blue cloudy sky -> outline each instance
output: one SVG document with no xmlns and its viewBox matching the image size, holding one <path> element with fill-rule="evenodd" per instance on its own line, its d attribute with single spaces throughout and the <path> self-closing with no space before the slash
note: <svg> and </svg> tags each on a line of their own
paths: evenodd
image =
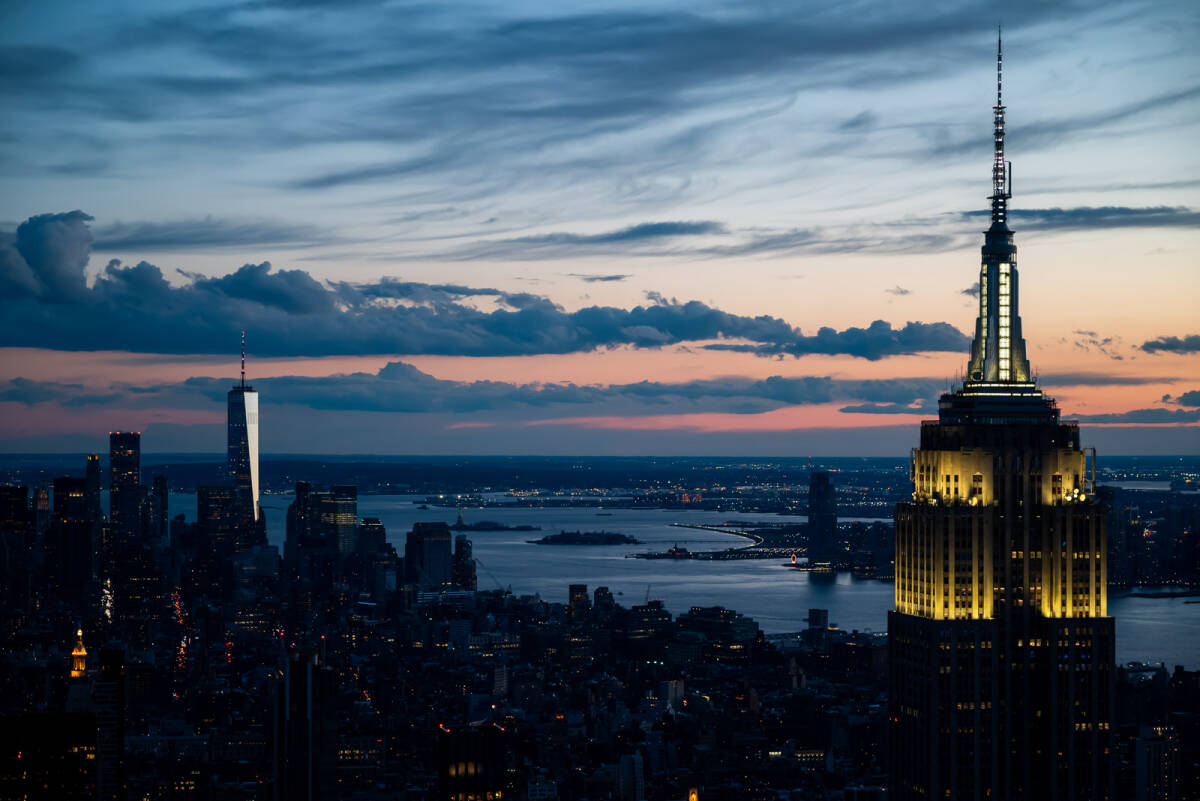
<svg viewBox="0 0 1200 801">
<path fill-rule="evenodd" d="M 222 390 L 233 373 L 239 329 L 248 329 L 253 377 L 264 395 L 264 450 L 377 452 L 906 453 L 916 426 L 963 365 L 988 180 L 996 23 L 1005 23 L 1005 74 L 1026 335 L 1044 383 L 1110 452 L 1197 452 L 1200 414 L 1200 258 L 1200 9 L 1193 3 L 467 3 L 319 2 L 7 3 L 0 13 L 0 418 L 0 450 L 95 448 L 110 427 L 142 428 L 148 450 L 221 450 Z"/>
</svg>

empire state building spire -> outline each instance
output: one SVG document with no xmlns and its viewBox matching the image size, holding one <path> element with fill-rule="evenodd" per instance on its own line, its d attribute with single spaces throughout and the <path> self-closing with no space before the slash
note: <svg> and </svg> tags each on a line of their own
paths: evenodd
<svg viewBox="0 0 1200 801">
<path fill-rule="evenodd" d="M 1011 162 L 1006 161 L 1004 147 L 1005 143 L 1004 118 L 1005 107 L 1002 102 L 1002 38 L 998 29 L 997 62 L 997 92 L 996 103 L 993 108 L 994 118 L 993 127 L 994 149 L 992 175 L 993 179 L 992 210 L 992 224 L 1006 224 L 1007 210 L 1007 201 L 1011 196 Z"/>
<path fill-rule="evenodd" d="M 1018 275 L 1013 234 L 1007 223 L 1007 202 L 1011 197 L 1011 164 L 1005 158 L 1005 107 L 1002 100 L 1002 47 L 998 33 L 996 103 L 993 109 L 993 150 L 991 210 L 991 227 L 985 232 L 979 286 L 979 311 L 967 375 L 963 390 L 967 394 L 1023 395 L 1036 393 L 1021 331 L 1021 321 L 1018 310 Z"/>
</svg>

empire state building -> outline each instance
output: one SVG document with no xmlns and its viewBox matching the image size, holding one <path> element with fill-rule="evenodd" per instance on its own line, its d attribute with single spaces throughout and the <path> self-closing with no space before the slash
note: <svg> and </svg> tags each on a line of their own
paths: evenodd
<svg viewBox="0 0 1200 801">
<path fill-rule="evenodd" d="M 1110 799 L 1113 785 L 1114 621 L 1108 616 L 1104 516 L 1094 492 L 1095 453 L 1081 448 L 1078 423 L 1061 419 L 1056 403 L 1039 390 L 1027 359 L 1018 308 L 1019 284 L 1013 231 L 1007 226 L 1012 170 L 1006 159 L 1000 54 L 998 50 L 990 227 L 983 243 L 978 317 L 965 381 L 940 399 L 938 420 L 921 423 L 920 444 L 911 457 L 912 499 L 896 508 L 895 609 L 889 613 L 889 683 L 890 797 L 901 799 Z"/>
</svg>

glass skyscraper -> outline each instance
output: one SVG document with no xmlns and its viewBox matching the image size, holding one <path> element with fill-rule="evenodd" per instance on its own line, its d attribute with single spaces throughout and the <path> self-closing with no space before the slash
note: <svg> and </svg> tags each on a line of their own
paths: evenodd
<svg viewBox="0 0 1200 801">
<path fill-rule="evenodd" d="M 258 393 L 246 383 L 245 368 L 245 341 L 243 333 L 242 346 L 241 381 L 228 392 L 227 435 L 227 467 L 228 475 L 238 492 L 239 515 L 245 520 L 257 521 L 259 513 L 259 414 Z"/>
</svg>

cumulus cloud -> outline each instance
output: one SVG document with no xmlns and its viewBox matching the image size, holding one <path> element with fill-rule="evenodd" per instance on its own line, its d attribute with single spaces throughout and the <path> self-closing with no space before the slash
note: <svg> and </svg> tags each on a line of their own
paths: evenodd
<svg viewBox="0 0 1200 801">
<path fill-rule="evenodd" d="M 83 393 L 84 387 L 80 384 L 33 380 L 22 377 L 18 377 L 0 384 L 0 402 L 16 402 L 30 406 L 55 400 L 62 401 Z"/>
<path fill-rule="evenodd" d="M 94 218 L 77 210 L 59 214 L 43 214 L 32 217 L 20 225 L 7 241 L 0 241 L 0 296 L 16 300 L 33 299 L 46 303 L 63 303 L 80 301 L 86 297 L 87 291 L 84 269 L 87 263 L 93 238 L 87 223 Z"/>
<path fill-rule="evenodd" d="M 814 336 L 798 334 L 789 340 L 754 345 L 715 343 L 703 346 L 709 349 L 753 353 L 762 356 L 824 354 L 828 355 L 850 353 L 871 360 L 877 360 L 891 355 L 908 354 L 931 351 L 962 351 L 971 343 L 968 336 L 947 323 L 908 322 L 902 328 L 894 328 L 888 321 L 876 320 L 866 328 L 851 327 L 841 331 L 822 326 Z"/>
<path fill-rule="evenodd" d="M 327 376 L 284 376 L 259 379 L 254 382 L 264 400 L 273 404 L 292 404 L 314 409 L 417 413 L 465 413 L 535 408 L 543 410 L 594 406 L 611 414 L 615 409 L 646 412 L 648 407 L 669 406 L 673 413 L 695 412 L 758 413 L 787 406 L 859 401 L 869 404 L 915 405 L 928 403 L 943 386 L 932 379 L 901 380 L 842 380 L 824 376 L 773 376 L 762 380 L 735 376 L 675 383 L 643 381 L 628 384 L 584 385 L 569 383 L 517 383 L 498 381 L 457 381 L 434 378 L 409 363 L 395 361 L 374 373 L 360 372 Z M 100 392 L 80 386 L 14 379 L 0 397 L 32 405 L 52 401 L 67 406 L 102 405 L 196 407 L 222 403 L 230 385 L 228 378 L 194 377 L 178 383 L 143 385 L 115 384 Z"/>
<path fill-rule="evenodd" d="M 1165 336 L 1144 342 L 1139 348 L 1148 353 L 1164 353 L 1187 354 L 1200 352 L 1200 335 L 1193 334 L 1182 337 L 1174 336 Z"/>
<path fill-rule="evenodd" d="M 1163 403 L 1169 403 L 1185 407 L 1194 408 L 1200 407 L 1200 390 L 1192 390 L 1181 393 L 1178 396 L 1164 395 L 1162 399 Z"/>
<path fill-rule="evenodd" d="M 320 282 L 302 270 L 274 270 L 269 263 L 248 264 L 225 276 L 186 275 L 184 285 L 169 284 L 158 267 L 144 261 L 130 267 L 112 259 L 89 288 L 83 279 L 90 236 L 83 212 L 32 217 L 2 251 L 6 291 L 0 301 L 6 324 L 0 331 L 0 346 L 42 347 L 66 350 L 116 350 L 163 353 L 220 353 L 234 350 L 239 330 L 245 329 L 254 353 L 267 356 L 316 356 L 354 354 L 426 354 L 489 356 L 579 352 L 618 346 L 651 347 L 726 339 L 715 345 L 765 355 L 845 354 L 870 359 L 920 352 L 962 350 L 968 338 L 948 323 L 910 322 L 898 329 L 879 319 L 866 328 L 822 328 L 812 337 L 778 317 L 736 315 L 697 301 L 678 301 L 650 293 L 647 303 L 629 309 L 595 306 L 568 312 L 543 296 L 453 285 L 435 285 L 385 279 L 368 283 Z M 493 298 L 496 307 L 484 309 L 462 301 L 474 297 Z"/>
</svg>

